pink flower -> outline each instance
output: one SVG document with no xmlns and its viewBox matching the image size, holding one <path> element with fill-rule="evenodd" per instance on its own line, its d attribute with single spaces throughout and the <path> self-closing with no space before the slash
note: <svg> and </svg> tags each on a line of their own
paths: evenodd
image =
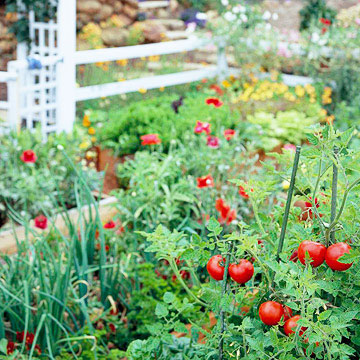
<svg viewBox="0 0 360 360">
<path fill-rule="evenodd" d="M 43 215 L 39 215 L 34 219 L 35 227 L 43 230 L 47 228 L 47 218 Z"/>
<path fill-rule="evenodd" d="M 206 175 L 208 176 L 205 176 L 197 178 L 197 187 L 200 188 L 210 187 L 214 187 L 214 180 L 212 176 L 210 175 Z"/>
<path fill-rule="evenodd" d="M 295 153 L 296 149 L 296 146 L 292 144 L 285 144 L 283 147 L 284 150 L 294 151 Z"/>
<path fill-rule="evenodd" d="M 208 136 L 207 141 L 207 146 L 208 146 L 215 149 L 219 148 L 220 145 L 219 138 L 215 136 Z"/>
<path fill-rule="evenodd" d="M 208 135 L 210 134 L 210 124 L 206 122 L 197 121 L 195 126 L 194 131 L 196 134 L 200 134 L 204 132 L 205 133 Z"/>
<path fill-rule="evenodd" d="M 161 143 L 161 139 L 158 136 L 158 134 L 149 134 L 141 136 L 142 143 L 140 144 L 144 146 L 147 145 L 154 145 L 159 144 Z"/>
<path fill-rule="evenodd" d="M 228 142 L 230 140 L 235 136 L 236 131 L 235 133 L 235 130 L 231 129 L 226 129 L 224 132 L 224 136 Z"/>
<path fill-rule="evenodd" d="M 30 149 L 29 150 L 25 150 L 22 154 L 20 158 L 24 163 L 35 163 L 37 159 L 37 157 L 34 151 Z"/>
<path fill-rule="evenodd" d="M 214 107 L 218 108 L 222 106 L 223 104 L 223 102 L 216 98 L 207 98 L 206 100 L 206 104 L 209 105 L 214 105 Z"/>
</svg>

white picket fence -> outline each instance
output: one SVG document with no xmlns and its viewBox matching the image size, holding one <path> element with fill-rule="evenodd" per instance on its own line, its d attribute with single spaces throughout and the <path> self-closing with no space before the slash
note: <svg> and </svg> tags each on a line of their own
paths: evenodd
<svg viewBox="0 0 360 360">
<path fill-rule="evenodd" d="M 20 126 L 31 129 L 40 124 L 44 137 L 50 132 L 71 131 L 75 120 L 76 102 L 137 91 L 143 87 L 147 90 L 193 82 L 204 78 L 223 77 L 229 72 L 226 59 L 225 44 L 218 41 L 218 61 L 216 66 L 205 66 L 197 70 L 183 71 L 171 74 L 152 76 L 118 82 L 82 87 L 78 88 L 76 78 L 76 66 L 80 65 L 161 55 L 165 55 L 193 51 L 211 44 L 211 40 L 198 38 L 194 36 L 188 39 L 141 45 L 104 49 L 81 51 L 76 51 L 76 0 L 58 0 L 57 22 L 53 21 L 45 23 L 37 21 L 33 13 L 29 14 L 31 46 L 27 54 L 23 45 L 19 47 L 20 59 L 9 63 L 9 72 L 0 76 L 0 81 L 8 82 L 8 102 L 0 105 L 8 110 L 8 119 L 11 128 L 16 129 Z M 288 76 L 284 81 L 290 85 L 301 84 L 311 82 L 309 78 L 294 77 Z M 29 59 L 38 59 L 41 68 L 29 69 Z"/>
</svg>

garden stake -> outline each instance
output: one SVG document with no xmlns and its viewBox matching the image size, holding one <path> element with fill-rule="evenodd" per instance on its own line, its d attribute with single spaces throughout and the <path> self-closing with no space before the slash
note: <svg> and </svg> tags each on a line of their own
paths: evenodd
<svg viewBox="0 0 360 360">
<path fill-rule="evenodd" d="M 334 161 L 333 168 L 332 188 L 331 203 L 331 219 L 330 223 L 331 225 L 334 221 L 336 216 L 337 196 L 337 192 L 338 174 L 338 168 L 336 163 Z M 335 241 L 335 232 L 334 230 L 330 232 L 330 239 L 333 244 Z M 339 149 L 336 146 L 334 149 L 334 156 L 337 161 L 337 157 Z M 326 247 L 330 246 L 329 245 L 329 237 L 326 237 Z"/>
<path fill-rule="evenodd" d="M 221 301 L 226 292 L 227 285 L 228 271 L 229 266 L 230 262 L 230 257 L 232 253 L 233 247 L 233 242 L 231 242 L 229 253 L 227 254 L 225 266 L 224 275 L 222 283 L 222 296 L 220 301 Z M 220 334 L 221 336 L 219 346 L 219 360 L 223 360 L 223 334 L 225 330 L 225 325 L 224 312 L 222 308 L 221 307 L 220 314 Z"/>
<path fill-rule="evenodd" d="M 278 263 L 280 260 L 280 253 L 282 252 L 284 241 L 287 225 L 289 214 L 293 192 L 295 184 L 296 175 L 298 167 L 299 161 L 300 156 L 301 146 L 297 146 L 294 161 L 291 178 L 286 204 L 283 220 L 280 236 L 276 259 Z"/>
</svg>

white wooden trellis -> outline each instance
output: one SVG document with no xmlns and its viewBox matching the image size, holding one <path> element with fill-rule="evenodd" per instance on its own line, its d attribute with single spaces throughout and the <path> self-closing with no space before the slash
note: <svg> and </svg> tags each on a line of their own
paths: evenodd
<svg viewBox="0 0 360 360">
<path fill-rule="evenodd" d="M 119 82 L 76 88 L 76 65 L 111 61 L 177 53 L 196 50 L 207 45 L 211 41 L 192 37 L 186 40 L 180 40 L 151 44 L 105 49 L 82 51 L 76 51 L 76 0 L 58 0 L 57 13 L 57 21 L 53 20 L 46 23 L 38 21 L 33 13 L 29 13 L 31 46 L 27 54 L 23 45 L 18 48 L 19 60 L 9 63 L 9 72 L 16 75 L 16 79 L 8 80 L 9 90 L 9 104 L 0 104 L 9 108 L 9 119 L 13 128 L 17 128 L 19 123 L 24 127 L 31 129 L 40 123 L 44 136 L 51 132 L 71 131 L 75 120 L 76 102 L 85 100 L 137 91 L 142 88 L 150 89 L 187 83 L 217 76 L 224 77 L 228 71 L 224 43 L 218 42 L 218 66 L 207 66 L 199 70 L 184 71 L 172 74 L 153 76 Z M 309 78 L 289 77 L 283 80 L 290 85 L 311 82 Z M 30 70 L 26 57 L 38 59 L 42 65 L 41 69 Z"/>
</svg>

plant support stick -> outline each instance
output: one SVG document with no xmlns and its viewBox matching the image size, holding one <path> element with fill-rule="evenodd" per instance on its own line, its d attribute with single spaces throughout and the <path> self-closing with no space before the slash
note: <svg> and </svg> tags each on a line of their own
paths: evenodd
<svg viewBox="0 0 360 360">
<path fill-rule="evenodd" d="M 231 256 L 233 248 L 233 242 L 231 242 L 229 253 L 227 254 L 225 266 L 224 275 L 222 283 L 222 295 L 220 300 L 220 304 L 226 292 L 227 285 L 228 271 Z M 223 334 L 225 330 L 225 325 L 224 312 L 221 305 L 220 312 L 220 332 L 219 353 L 219 360 L 223 360 Z"/>
<path fill-rule="evenodd" d="M 331 219 L 330 223 L 331 225 L 334 221 L 336 216 L 337 196 L 337 192 L 338 174 L 338 168 L 336 162 L 334 162 L 333 167 L 332 189 L 331 204 Z M 333 244 L 335 241 L 335 232 L 334 230 L 330 232 L 330 239 Z M 334 156 L 337 162 L 338 156 L 338 151 L 339 151 L 337 147 L 335 147 L 334 150 Z M 327 237 L 326 240 L 326 247 L 330 246 L 329 245 L 329 237 Z"/>
<path fill-rule="evenodd" d="M 287 225 L 292 198 L 295 184 L 296 176 L 297 171 L 299 162 L 301 147 L 297 145 L 294 161 L 291 178 L 286 204 L 280 235 L 276 259 L 278 263 L 280 259 L 280 253 L 282 252 L 284 241 Z"/>
</svg>

